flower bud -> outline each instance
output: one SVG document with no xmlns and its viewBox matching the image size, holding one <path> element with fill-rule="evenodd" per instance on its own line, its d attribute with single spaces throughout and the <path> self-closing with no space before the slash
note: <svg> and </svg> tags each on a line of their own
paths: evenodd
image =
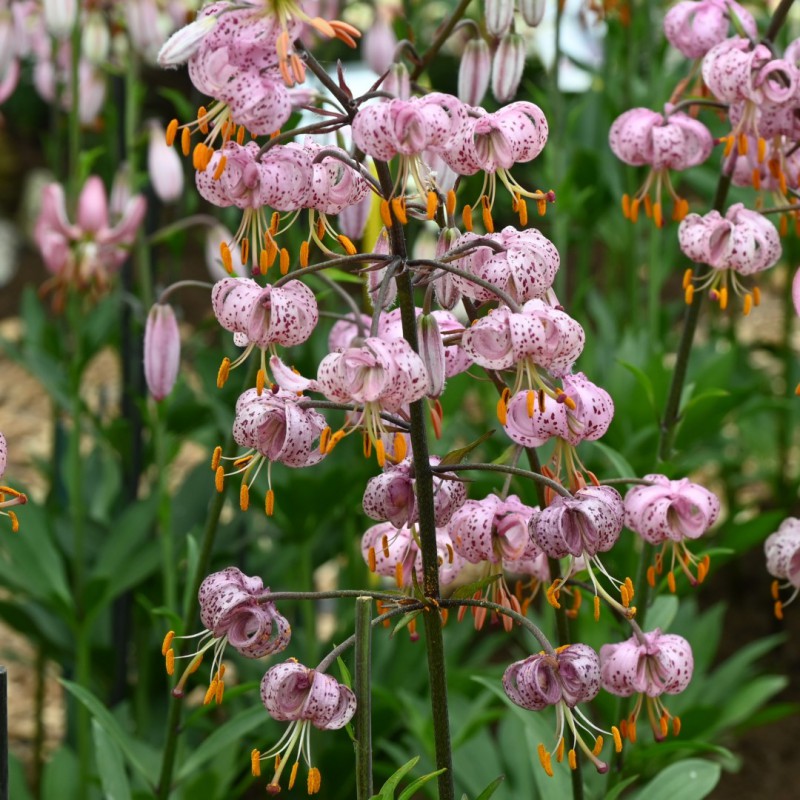
<svg viewBox="0 0 800 800">
<path fill-rule="evenodd" d="M 149 391 L 158 402 L 171 392 L 177 378 L 180 359 L 180 337 L 177 322 L 171 306 L 157 303 L 151 309 L 146 324 L 144 342 L 144 360 L 145 376 Z"/>
<path fill-rule="evenodd" d="M 408 70 L 403 63 L 395 63 L 391 67 L 386 77 L 380 87 L 382 90 L 394 95 L 398 99 L 406 100 L 411 96 L 410 81 L 410 76 Z"/>
<path fill-rule="evenodd" d="M 184 177 L 183 169 L 180 157 L 175 149 L 166 144 L 164 128 L 157 122 L 153 120 L 150 124 L 150 131 L 148 153 L 148 172 L 153 190 L 162 202 L 167 203 L 176 201 L 183 193 Z"/>
<path fill-rule="evenodd" d="M 4 475 L 7 464 L 7 443 L 4 434 L 0 433 L 0 479 Z"/>
<path fill-rule="evenodd" d="M 506 34 L 509 30 L 513 21 L 514 7 L 514 0 L 485 0 L 485 23 L 487 31 L 493 36 L 500 37 Z"/>
<path fill-rule="evenodd" d="M 68 39 L 72 32 L 76 19 L 78 9 L 76 0 L 43 0 L 43 10 L 45 26 L 48 33 L 56 39 L 62 41 Z"/>
<path fill-rule="evenodd" d="M 517 34 L 509 33 L 502 38 L 493 58 L 491 83 L 493 96 L 500 102 L 506 102 L 515 96 L 524 71 L 525 61 L 525 44 L 523 38 Z"/>
<path fill-rule="evenodd" d="M 393 62 L 394 51 L 397 44 L 397 38 L 387 15 L 379 9 L 371 28 L 365 32 L 362 42 L 362 54 L 365 61 L 374 72 L 380 75 L 390 68 Z"/>
<path fill-rule="evenodd" d="M 164 41 L 164 37 L 159 29 L 158 10 L 155 0 L 127 0 L 124 4 L 128 34 L 135 49 L 149 60 L 155 60 Z"/>
<path fill-rule="evenodd" d="M 217 24 L 217 17 L 212 15 L 199 16 L 194 21 L 180 29 L 169 38 L 162 46 L 157 56 L 157 63 L 163 68 L 174 68 L 188 61 L 197 51 L 205 38 Z"/>
<path fill-rule="evenodd" d="M 458 96 L 461 101 L 471 106 L 479 106 L 488 88 L 491 72 L 491 55 L 488 44 L 481 37 L 469 41 L 466 46 L 459 66 L 458 87 Z"/>
<path fill-rule="evenodd" d="M 526 24 L 531 27 L 536 27 L 541 23 L 545 9 L 545 0 L 518 0 L 518 8 Z"/>
<path fill-rule="evenodd" d="M 110 32 L 103 14 L 97 11 L 91 11 L 87 15 L 83 28 L 81 42 L 81 51 L 84 58 L 92 65 L 99 66 L 103 64 L 108 57 L 110 46 Z"/>
<path fill-rule="evenodd" d="M 445 350 L 437 320 L 432 314 L 421 314 L 417 321 L 420 352 L 428 377 L 428 396 L 437 397 L 442 394 L 445 383 Z"/>
</svg>

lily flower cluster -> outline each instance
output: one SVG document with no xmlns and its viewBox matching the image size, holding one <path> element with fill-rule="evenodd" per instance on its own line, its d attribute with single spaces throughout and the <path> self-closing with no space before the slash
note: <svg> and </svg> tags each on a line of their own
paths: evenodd
<svg viewBox="0 0 800 800">
<path fill-rule="evenodd" d="M 19 529 L 19 522 L 15 512 L 9 509 L 13 507 L 27 503 L 27 496 L 23 493 L 4 484 L 0 486 L 0 515 L 5 516 L 10 520 L 12 530 L 15 534 Z M 0 432 L 0 479 L 1 481 L 6 471 L 8 452 L 7 442 L 4 435 Z"/>
<path fill-rule="evenodd" d="M 745 316 L 761 301 L 758 286 L 744 280 L 774 266 L 782 256 L 779 234 L 786 234 L 789 218 L 796 218 L 794 191 L 800 186 L 797 158 L 798 116 L 800 109 L 800 40 L 792 41 L 781 55 L 773 46 L 758 42 L 756 25 L 750 13 L 733 0 L 684 0 L 672 8 L 664 19 L 664 31 L 671 44 L 688 58 L 701 59 L 698 92 L 690 87 L 695 70 L 676 89 L 662 113 L 639 107 L 625 112 L 613 123 L 609 137 L 610 148 L 620 160 L 633 166 L 648 165 L 651 170 L 643 186 L 633 197 L 623 196 L 623 213 L 635 223 L 641 205 L 659 228 L 665 223 L 661 192 L 664 187 L 674 200 L 672 219 L 680 223 L 679 242 L 684 255 L 692 261 L 708 267 L 696 277 L 692 267 L 685 272 L 683 285 L 686 302 L 691 305 L 695 291 L 708 291 L 710 298 L 724 311 L 732 294 L 740 296 Z M 752 187 L 756 193 L 754 211 L 740 203 L 704 214 L 688 214 L 688 201 L 677 194 L 671 183 L 670 172 L 682 171 L 708 161 L 716 143 L 724 143 L 721 169 L 735 185 Z M 731 133 L 715 141 L 707 127 L 694 114 L 708 104 L 727 113 Z M 764 207 L 764 194 L 770 193 L 776 213 L 781 213 L 779 228 L 757 210 Z M 679 99 L 685 91 L 695 91 L 683 100 Z M 711 97 L 696 100 L 698 94 Z"/>
</svg>

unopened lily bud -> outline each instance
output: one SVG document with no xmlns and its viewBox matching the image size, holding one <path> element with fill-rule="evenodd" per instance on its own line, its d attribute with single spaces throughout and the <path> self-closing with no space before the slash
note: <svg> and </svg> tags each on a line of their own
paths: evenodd
<svg viewBox="0 0 800 800">
<path fill-rule="evenodd" d="M 103 14 L 98 11 L 92 11 L 87 14 L 86 20 L 83 26 L 81 42 L 81 53 L 91 65 L 101 66 L 108 58 L 111 37 L 107 23 Z"/>
<path fill-rule="evenodd" d="M 443 271 L 434 281 L 434 291 L 437 303 L 444 309 L 449 310 L 453 309 L 461 300 L 461 292 L 455 281 L 452 273 Z M 437 244 L 435 257 L 439 259 L 452 248 L 461 236 L 457 228 L 446 228 L 441 231 Z"/>
<path fill-rule="evenodd" d="M 517 34 L 509 33 L 502 38 L 493 58 L 491 86 L 494 97 L 500 102 L 506 102 L 514 97 L 516 93 L 523 74 L 525 62 L 525 44 L 523 38 Z"/>
<path fill-rule="evenodd" d="M 445 384 L 445 350 L 440 330 L 436 318 L 431 314 L 421 314 L 417 320 L 420 352 L 428 377 L 428 396 L 437 397 L 441 395 Z"/>
<path fill-rule="evenodd" d="M 380 88 L 389 93 L 402 100 L 406 100 L 411 96 L 410 77 L 408 70 L 403 63 L 395 63 L 391 68 Z"/>
<path fill-rule="evenodd" d="M 144 342 L 144 362 L 145 376 L 149 391 L 156 400 L 160 401 L 170 393 L 177 378 L 180 359 L 180 337 L 177 322 L 171 306 L 157 303 L 151 309 L 146 324 Z"/>
<path fill-rule="evenodd" d="M 43 0 L 43 10 L 45 26 L 48 33 L 60 42 L 69 38 L 75 24 L 77 13 L 77 0 Z"/>
<path fill-rule="evenodd" d="M 543 17 L 545 9 L 545 0 L 518 0 L 518 8 L 526 24 L 531 27 L 537 27 L 540 23 Z"/>
<path fill-rule="evenodd" d="M 509 30 L 513 21 L 514 7 L 514 0 L 485 0 L 485 23 L 487 31 L 493 36 L 500 37 L 506 34 Z"/>
<path fill-rule="evenodd" d="M 379 75 L 384 73 L 392 65 L 394 51 L 397 44 L 397 39 L 390 21 L 385 13 L 379 8 L 374 22 L 371 28 L 365 32 L 362 42 L 362 55 L 369 68 Z"/>
<path fill-rule="evenodd" d="M 339 227 L 340 232 L 353 241 L 357 241 L 362 238 L 369 216 L 372 204 L 372 194 L 370 193 L 360 201 L 344 208 L 338 215 Z"/>
<path fill-rule="evenodd" d="M 201 16 L 175 33 L 163 44 L 157 56 L 157 63 L 163 68 L 174 68 L 188 61 L 197 51 L 205 38 L 217 24 L 217 17 L 212 15 Z"/>
<path fill-rule="evenodd" d="M 488 45 L 481 37 L 467 42 L 459 67 L 458 86 L 458 96 L 461 101 L 471 106 L 479 106 L 488 88 L 491 72 L 491 53 Z"/>
<path fill-rule="evenodd" d="M 165 37 L 159 28 L 159 13 L 155 0 L 126 0 L 124 6 L 128 33 L 131 43 L 138 53 L 142 54 L 149 60 L 154 60 L 158 54 Z"/>
<path fill-rule="evenodd" d="M 153 189 L 162 202 L 168 203 L 176 201 L 183 193 L 184 177 L 183 168 L 180 157 L 175 149 L 167 145 L 164 128 L 158 122 L 152 121 L 150 125 L 150 131 L 148 153 L 148 172 Z"/>
</svg>

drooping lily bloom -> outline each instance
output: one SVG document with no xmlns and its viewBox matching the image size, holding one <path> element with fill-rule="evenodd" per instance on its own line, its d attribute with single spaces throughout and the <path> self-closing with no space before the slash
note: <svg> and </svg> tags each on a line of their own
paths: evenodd
<svg viewBox="0 0 800 800">
<path fill-rule="evenodd" d="M 312 765 L 309 740 L 309 724 L 321 730 L 333 730 L 343 728 L 352 718 L 356 709 L 356 697 L 351 690 L 327 674 L 307 667 L 292 659 L 269 669 L 261 680 L 261 700 L 269 715 L 275 720 L 292 722 L 277 745 L 263 753 L 254 749 L 251 753 L 251 766 L 254 777 L 261 774 L 261 762 L 268 760 L 275 762 L 275 772 L 266 790 L 270 795 L 280 793 L 280 778 L 294 751 L 296 755 L 288 783 L 289 790 L 294 786 L 301 753 L 308 768 L 307 788 L 309 794 L 317 794 L 321 785 L 320 770 Z"/>
<path fill-rule="evenodd" d="M 395 465 L 387 464 L 383 473 L 372 478 L 368 481 L 363 498 L 364 511 L 370 518 L 381 521 L 389 521 L 396 527 L 410 526 L 418 521 L 418 511 L 416 499 L 416 483 L 412 458 L 407 458 Z M 453 473 L 436 475 L 433 480 L 435 525 L 442 528 L 447 525 L 458 508 L 464 505 L 467 494 L 465 484 L 457 479 Z M 431 465 L 438 465 L 442 459 L 436 456 L 430 456 Z"/>
<path fill-rule="evenodd" d="M 520 391 L 512 397 L 508 404 L 504 429 L 511 440 L 526 447 L 539 447 L 555 435 L 574 448 L 583 440 L 594 441 L 602 437 L 608 429 L 614 414 L 614 404 L 607 392 L 587 379 L 583 372 L 563 377 L 563 391 L 558 393 L 555 398 L 545 396 L 543 405 L 532 401 L 530 391 Z"/>
<path fill-rule="evenodd" d="M 148 389 L 156 401 L 164 399 L 171 391 L 176 381 L 180 362 L 180 335 L 174 312 L 170 305 L 155 303 L 147 317 L 144 339 L 144 370 Z"/>
<path fill-rule="evenodd" d="M 362 537 L 361 550 L 365 561 L 372 572 L 382 576 L 394 578 L 398 588 L 411 588 L 413 584 L 412 573 L 420 584 L 423 580 L 423 567 L 422 554 L 414 534 L 408 526 L 396 527 L 390 522 L 382 522 L 369 528 Z M 451 536 L 446 527 L 437 527 L 436 532 L 438 571 L 440 585 L 445 588 L 454 582 L 465 566 L 465 561 L 453 548 Z"/>
<path fill-rule="evenodd" d="M 638 216 L 639 205 L 643 202 L 648 215 L 653 217 L 657 226 L 661 227 L 663 220 L 661 189 L 663 183 L 675 204 L 672 217 L 679 219 L 684 217 L 689 206 L 675 191 L 670 181 L 669 170 L 682 171 L 705 162 L 712 152 L 714 140 L 708 128 L 701 122 L 681 112 L 672 113 L 669 103 L 663 115 L 646 108 L 634 108 L 625 112 L 614 121 L 609 132 L 609 144 L 611 149 L 620 160 L 633 166 L 648 165 L 651 169 L 645 183 L 632 199 L 623 195 L 623 211 L 626 217 L 635 222 Z M 656 190 L 655 200 L 650 200 L 650 189 L 655 184 Z"/>
<path fill-rule="evenodd" d="M 620 721 L 621 734 L 632 742 L 636 741 L 636 723 L 643 706 L 647 705 L 647 714 L 656 740 L 661 741 L 667 736 L 670 720 L 674 736 L 680 732 L 680 719 L 669 712 L 661 699 L 661 694 L 678 694 L 685 690 L 691 679 L 694 665 L 692 650 L 687 640 L 680 636 L 672 634 L 664 634 L 658 628 L 644 634 L 639 631 L 629 639 L 617 644 L 604 644 L 600 650 L 600 660 L 602 685 L 605 690 L 620 697 L 638 696 L 634 709 L 627 719 Z"/>
<path fill-rule="evenodd" d="M 688 58 L 702 58 L 709 50 L 726 39 L 731 23 L 731 16 L 735 15 L 742 27 L 753 40 L 757 39 L 757 27 L 751 13 L 734 0 L 681 0 L 666 13 L 664 20 L 664 30 L 667 41 Z"/>
<path fill-rule="evenodd" d="M 8 517 L 11 523 L 12 531 L 16 533 L 19 529 L 19 524 L 18 519 L 14 511 L 6 510 L 12 507 L 27 504 L 27 496 L 5 484 L 0 487 L 0 515 Z M 0 432 L 0 479 L 3 479 L 7 464 L 7 442 L 4 435 Z"/>
<path fill-rule="evenodd" d="M 139 194 L 131 197 L 120 219 L 113 219 L 109 213 L 107 194 L 101 179 L 91 175 L 86 181 L 78 198 L 76 222 L 72 224 L 67 215 L 64 188 L 58 183 L 50 183 L 43 189 L 41 210 L 34 231 L 34 238 L 47 268 L 54 275 L 49 284 L 58 292 L 57 301 L 68 285 L 100 292 L 107 287 L 110 275 L 117 271 L 123 264 L 145 214 L 146 204 L 144 197 Z"/>
<path fill-rule="evenodd" d="M 572 644 L 553 652 L 536 654 L 510 665 L 503 674 L 503 688 L 510 700 L 520 707 L 537 712 L 549 706 L 556 706 L 556 745 L 549 752 L 541 742 L 537 753 L 547 775 L 553 776 L 552 761 L 554 754 L 559 762 L 563 759 L 566 740 L 572 735 L 573 747 L 568 754 L 568 761 L 574 770 L 576 762 L 575 744 L 602 774 L 608 771 L 608 764 L 598 759 L 599 747 L 590 747 L 583 738 L 584 732 L 591 736 L 592 746 L 598 741 L 590 728 L 598 730 L 576 707 L 579 703 L 592 701 L 600 689 L 600 661 L 596 652 L 586 644 Z M 616 741 L 620 733 L 614 729 Z"/>
<path fill-rule="evenodd" d="M 475 276 L 496 286 L 507 293 L 519 304 L 543 296 L 552 285 L 560 263 L 559 254 L 552 242 L 534 228 L 519 230 L 507 225 L 501 232 L 483 237 L 495 241 L 504 249 L 498 252 L 485 246 L 478 247 L 459 260 L 456 265 Z M 497 300 L 497 296 L 491 290 L 454 274 L 453 281 L 463 294 L 480 303 Z M 464 233 L 456 243 L 456 247 L 465 246 L 477 238 L 474 234 Z"/>
<path fill-rule="evenodd" d="M 743 286 L 738 276 L 751 276 L 774 266 L 782 254 L 782 249 L 779 234 L 773 223 L 760 213 L 745 208 L 743 204 L 737 203 L 729 208 L 723 218 L 717 211 L 712 211 L 703 216 L 692 214 L 686 217 L 680 225 L 678 235 L 681 249 L 686 256 L 695 262 L 709 264 L 713 269 L 706 280 L 696 285 L 687 282 L 687 303 L 695 291 L 709 289 L 712 300 L 719 301 L 722 310 L 727 307 L 729 289 L 744 299 L 745 314 L 749 313 L 754 298 Z"/>
<path fill-rule="evenodd" d="M 165 638 L 162 649 L 165 656 L 168 674 L 173 675 L 175 658 L 190 658 L 189 663 L 173 691 L 175 697 L 182 697 L 187 678 L 198 668 L 206 651 L 212 650 L 211 679 L 204 702 L 208 705 L 213 699 L 220 704 L 224 690 L 224 666 L 222 662 L 225 648 L 228 643 L 247 658 L 259 658 L 282 651 L 289 643 L 291 632 L 288 621 L 280 615 L 272 602 L 263 599 L 271 590 L 264 587 L 261 578 L 245 576 L 238 568 L 230 567 L 206 577 L 200 587 L 198 594 L 201 621 L 204 629 L 199 636 L 176 637 L 171 630 Z M 197 639 L 196 651 L 176 657 L 171 643 L 176 639 Z"/>
<path fill-rule="evenodd" d="M 660 572 L 667 549 L 672 549 L 672 565 L 678 564 L 693 585 L 704 580 L 708 567 L 707 558 L 698 560 L 688 549 L 684 540 L 700 538 L 716 521 L 720 511 L 720 500 L 707 489 L 686 479 L 671 481 L 665 475 L 649 474 L 643 479 L 654 484 L 631 487 L 625 497 L 625 525 L 651 544 L 664 546 L 656 559 L 656 565 L 648 570 L 648 579 L 652 585 L 655 581 L 654 572 Z M 697 569 L 697 578 L 689 571 L 692 566 Z M 674 578 L 668 577 L 670 588 L 674 587 Z"/>
<path fill-rule="evenodd" d="M 783 618 L 783 608 L 793 601 L 800 591 L 800 519 L 790 517 L 783 521 L 776 532 L 772 533 L 767 539 L 764 546 L 767 564 L 767 571 L 776 579 L 772 586 L 775 613 L 779 620 Z M 780 589 L 791 589 L 791 594 L 787 602 L 782 602 L 779 598 Z"/>
<path fill-rule="evenodd" d="M 570 371 L 582 350 L 585 339 L 584 332 L 580 324 L 563 311 L 534 298 L 523 305 L 520 313 L 515 313 L 503 306 L 493 310 L 465 331 L 462 340 L 462 347 L 477 365 L 490 369 L 506 369 L 516 365 L 519 374 L 527 368 L 547 370 L 553 376 L 562 377 Z"/>
<path fill-rule="evenodd" d="M 485 40 L 480 36 L 467 42 L 459 64 L 458 85 L 458 96 L 461 101 L 470 106 L 479 106 L 489 86 L 492 67 L 492 58 L 489 46 Z"/>
</svg>

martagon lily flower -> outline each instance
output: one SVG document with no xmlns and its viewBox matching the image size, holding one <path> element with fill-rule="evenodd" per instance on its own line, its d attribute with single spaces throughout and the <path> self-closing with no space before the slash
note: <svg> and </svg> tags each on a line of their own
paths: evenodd
<svg viewBox="0 0 800 800">
<path fill-rule="evenodd" d="M 351 690 L 323 672 L 306 667 L 292 659 L 268 669 L 261 681 L 261 700 L 270 716 L 275 720 L 292 722 L 281 739 L 274 747 L 263 753 L 256 749 L 251 752 L 251 768 L 254 776 L 261 775 L 261 762 L 270 759 L 275 761 L 275 772 L 266 789 L 271 796 L 280 792 L 280 778 L 294 751 L 296 755 L 289 777 L 288 788 L 293 788 L 302 756 L 308 768 L 307 788 L 309 795 L 318 793 L 321 786 L 320 770 L 312 765 L 310 742 L 311 725 L 323 731 L 340 729 L 352 719 L 356 709 L 356 698 Z"/>
<path fill-rule="evenodd" d="M 793 601 L 800 592 L 800 519 L 791 517 L 784 520 L 777 531 L 771 534 L 767 539 L 764 546 L 767 563 L 767 570 L 775 579 L 772 584 L 772 593 L 775 603 L 774 607 L 776 618 L 783 619 L 783 608 Z M 791 594 L 788 600 L 783 603 L 780 599 L 780 589 L 791 589 Z"/>
<path fill-rule="evenodd" d="M 282 651 L 289 644 L 291 631 L 288 621 L 278 612 L 273 603 L 263 599 L 271 590 L 264 587 L 261 578 L 245 576 L 238 568 L 230 567 L 206 577 L 200 587 L 198 594 L 201 621 L 205 629 L 194 635 L 176 637 L 173 630 L 167 633 L 162 646 L 162 653 L 165 657 L 167 673 L 173 675 L 176 658 L 191 659 L 173 691 L 174 697 L 182 697 L 187 678 L 199 668 L 206 651 L 212 650 L 211 680 L 203 702 L 208 705 L 213 699 L 219 704 L 223 699 L 225 667 L 222 661 L 225 648 L 228 643 L 247 658 L 259 658 Z M 172 644 L 176 640 L 198 639 L 197 648 L 194 652 L 176 656 Z"/>
</svg>

